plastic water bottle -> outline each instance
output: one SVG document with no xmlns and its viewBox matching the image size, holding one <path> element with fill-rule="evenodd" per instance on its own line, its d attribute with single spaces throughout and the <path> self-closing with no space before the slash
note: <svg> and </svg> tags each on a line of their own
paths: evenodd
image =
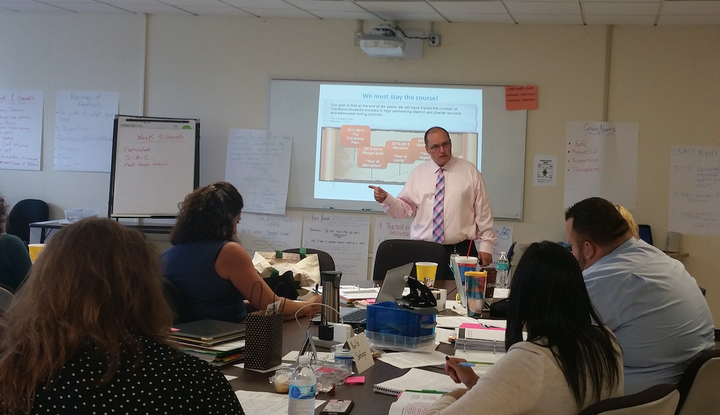
<svg viewBox="0 0 720 415">
<path fill-rule="evenodd" d="M 292 374 L 290 380 L 289 384 L 288 415 L 313 415 L 315 411 L 316 376 L 310 364 L 310 356 L 304 355 L 299 357 L 299 364 Z"/>
<path fill-rule="evenodd" d="M 505 252 L 501 252 L 500 258 L 498 259 L 496 267 L 497 272 L 496 275 L 496 281 L 495 288 L 505 289 L 509 288 L 509 263 Z"/>
</svg>

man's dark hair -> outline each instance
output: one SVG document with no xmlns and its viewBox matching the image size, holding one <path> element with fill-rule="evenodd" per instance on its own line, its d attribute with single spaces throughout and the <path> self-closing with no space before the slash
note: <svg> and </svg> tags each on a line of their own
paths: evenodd
<svg viewBox="0 0 720 415">
<path fill-rule="evenodd" d="M 565 213 L 565 220 L 573 219 L 572 230 L 583 240 L 588 240 L 601 246 L 607 246 L 612 244 L 627 233 L 629 229 L 627 222 L 618 211 L 614 204 L 602 198 L 596 197 L 591 197 L 578 202 L 567 209 Z"/>
<path fill-rule="evenodd" d="M 427 147 L 428 143 L 428 134 L 431 132 L 438 130 L 443 131 L 449 140 L 450 136 L 447 130 L 443 128 L 438 126 L 435 126 L 430 128 L 425 132 L 424 137 L 424 142 Z"/>
</svg>

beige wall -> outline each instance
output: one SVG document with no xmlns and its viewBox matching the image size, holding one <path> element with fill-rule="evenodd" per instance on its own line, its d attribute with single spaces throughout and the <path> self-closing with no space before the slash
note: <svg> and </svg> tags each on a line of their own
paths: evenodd
<svg viewBox="0 0 720 415">
<path fill-rule="evenodd" d="M 108 174 L 53 172 L 51 134 L 55 116 L 48 113 L 48 101 L 54 102 L 54 91 L 71 88 L 117 90 L 114 79 L 129 72 L 142 87 L 144 103 L 128 110 L 144 108 L 144 115 L 200 117 L 202 123 L 201 184 L 223 179 L 229 128 L 265 128 L 269 79 L 274 78 L 477 84 L 537 84 L 539 93 L 539 109 L 528 113 L 525 184 L 524 221 L 503 223 L 514 226 L 516 241 L 527 242 L 544 239 L 564 242 L 563 197 L 563 174 L 559 176 L 557 187 L 533 187 L 530 165 L 534 154 L 554 154 L 563 163 L 567 121 L 602 121 L 607 107 L 608 120 L 640 123 L 637 220 L 652 225 L 658 246 L 663 248 L 668 216 L 669 148 L 673 145 L 716 145 L 718 136 L 720 73 L 719 27 L 645 27 L 485 25 L 477 24 L 435 24 L 434 31 L 442 36 L 441 48 L 425 48 L 422 60 L 372 59 L 353 44 L 356 21 L 322 20 L 251 19 L 211 17 L 149 16 L 142 35 L 115 26 L 118 22 L 136 26 L 137 17 L 82 16 L 57 18 L 44 15 L 0 16 L 0 35 L 51 22 L 52 26 L 34 37 L 16 37 L 18 43 L 48 48 L 36 60 L 47 61 L 47 69 L 29 69 L 30 61 L 20 59 L 0 66 L 0 88 L 45 89 L 46 103 L 43 172 L 0 172 L 0 189 L 12 203 L 26 197 L 42 197 L 54 205 L 55 214 L 74 204 L 52 188 L 70 179 L 88 185 L 78 192 L 88 200 L 107 199 Z M 111 49 L 124 45 L 147 53 L 98 70 L 84 64 L 76 67 L 78 77 L 87 76 L 89 81 L 66 82 L 63 77 L 45 82 L 58 58 L 51 52 L 55 36 L 65 37 L 79 21 L 93 23 L 92 36 Z M 715 317 L 720 320 L 720 280 L 714 276 L 720 260 L 711 250 L 720 238 L 683 235 L 682 249 L 690 253 L 684 264 L 708 292 L 708 301 Z M 77 62 L 86 64 L 105 52 L 87 53 L 81 45 L 62 44 Z M 429 32 L 429 23 L 399 22 L 404 29 Z M 0 51 L 4 56 L 20 47 L 1 42 Z M 30 187 L 10 183 L 32 177 Z M 64 71 L 71 69 L 68 62 L 58 61 Z M 139 64 L 145 74 L 133 72 Z"/>
</svg>

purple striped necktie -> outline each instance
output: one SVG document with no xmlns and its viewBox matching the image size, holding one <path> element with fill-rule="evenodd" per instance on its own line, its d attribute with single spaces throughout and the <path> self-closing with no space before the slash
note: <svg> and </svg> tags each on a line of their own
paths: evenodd
<svg viewBox="0 0 720 415">
<path fill-rule="evenodd" d="M 442 243 L 444 240 L 444 191 L 445 187 L 443 170 L 441 167 L 438 172 L 435 190 L 435 194 L 433 212 L 433 240 L 438 243 Z"/>
</svg>

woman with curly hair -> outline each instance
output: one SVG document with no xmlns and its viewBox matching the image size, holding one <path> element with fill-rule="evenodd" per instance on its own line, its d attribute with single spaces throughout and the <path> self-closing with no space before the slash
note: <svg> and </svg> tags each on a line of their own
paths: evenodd
<svg viewBox="0 0 720 415">
<path fill-rule="evenodd" d="M 166 344 L 172 322 L 172 314 L 162 294 L 160 273 L 157 268 L 158 253 L 142 234 L 106 218 L 88 218 L 62 228 L 52 237 L 35 263 L 26 283 L 15 297 L 6 315 L 4 336 L 0 348 L 0 412 L 7 414 L 63 414 L 162 413 L 243 414 L 242 409 L 229 383 L 217 369 L 198 359 L 182 353 Z"/>
<path fill-rule="evenodd" d="M 254 309 L 263 310 L 272 302 L 281 300 L 281 308 L 286 318 L 292 318 L 299 309 L 311 304 L 303 310 L 304 314 L 319 312 L 321 296 L 315 296 L 310 302 L 289 300 L 276 296 L 255 269 L 248 253 L 236 240 L 237 225 L 241 218 L 241 212 L 244 205 L 242 197 L 232 183 L 220 182 L 208 186 L 201 187 L 189 194 L 180 205 L 180 211 L 170 237 L 173 246 L 163 253 L 162 267 L 165 276 L 177 286 L 187 299 L 195 318 L 237 322 L 243 321 L 247 314 L 245 299 Z"/>
<path fill-rule="evenodd" d="M 3 197 L 0 195 L 0 283 L 14 291 L 18 289 L 26 277 L 31 267 L 31 260 L 27 248 L 21 239 L 14 235 L 4 233 L 7 217 L 8 207 Z"/>
</svg>

